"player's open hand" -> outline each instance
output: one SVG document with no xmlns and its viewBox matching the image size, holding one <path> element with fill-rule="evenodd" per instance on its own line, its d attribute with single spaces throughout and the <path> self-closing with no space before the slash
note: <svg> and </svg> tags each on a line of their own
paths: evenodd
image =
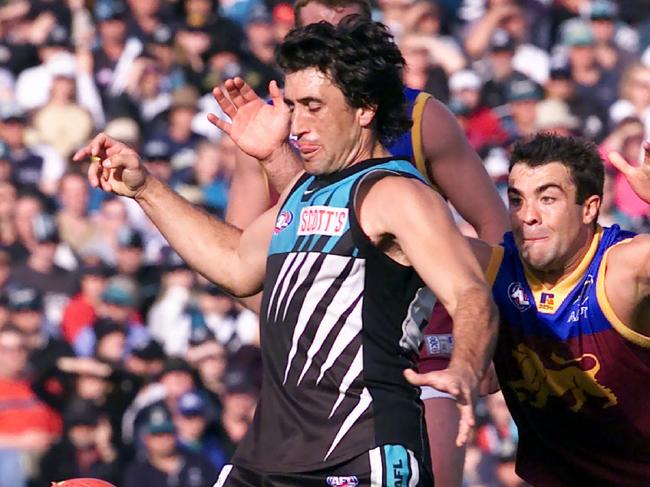
<svg viewBox="0 0 650 487">
<path fill-rule="evenodd" d="M 215 114 L 208 114 L 208 120 L 213 124 L 229 135 L 242 151 L 255 158 L 261 160 L 266 159 L 288 139 L 290 128 L 290 112 L 284 101 L 282 92 L 275 81 L 271 81 L 269 88 L 272 104 L 267 103 L 257 95 L 254 91 L 243 79 L 237 77 L 225 81 L 223 87 L 216 87 L 213 91 L 213 96 L 223 111 L 231 120 L 230 122 L 221 119 Z"/>
<path fill-rule="evenodd" d="M 622 155 L 617 152 L 612 152 L 608 154 L 609 160 L 626 178 L 636 194 L 647 203 L 650 203 L 650 142 L 646 141 L 643 145 L 644 151 L 644 160 L 637 166 L 630 164 Z"/>
<path fill-rule="evenodd" d="M 100 187 L 105 191 L 128 197 L 135 197 L 143 189 L 148 177 L 148 173 L 144 167 L 137 153 L 127 145 L 101 133 L 87 145 L 74 154 L 73 160 L 79 162 L 89 158 L 91 162 L 88 171 L 88 177 L 92 187 Z"/>
<path fill-rule="evenodd" d="M 473 371 L 468 367 L 451 366 L 443 370 L 421 374 L 409 369 L 404 371 L 405 378 L 412 384 L 416 386 L 429 386 L 441 391 L 447 392 L 456 399 L 460 412 L 460 418 L 458 434 L 456 440 L 457 447 L 463 446 L 469 439 L 471 432 L 475 425 L 474 409 L 478 393 L 478 379 Z"/>
</svg>

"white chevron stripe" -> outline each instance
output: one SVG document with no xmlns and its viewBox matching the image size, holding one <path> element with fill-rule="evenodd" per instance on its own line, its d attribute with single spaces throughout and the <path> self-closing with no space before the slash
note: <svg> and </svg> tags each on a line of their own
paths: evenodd
<svg viewBox="0 0 650 487">
<path fill-rule="evenodd" d="M 291 257 L 287 256 L 284 261 L 281 269 L 276 280 L 275 284 L 268 302 L 269 303 L 269 307 L 267 315 L 267 318 L 270 322 L 270 318 L 272 310 L 271 304 L 275 302 L 277 310 L 277 303 L 276 294 L 278 291 L 278 287 L 282 282 L 284 290 L 288 284 L 288 279 L 284 279 L 289 271 L 290 267 L 297 266 L 301 259 L 301 255 L 296 255 Z"/>
<path fill-rule="evenodd" d="M 363 298 L 360 298 L 345 324 L 338 335 L 325 361 L 321 367 L 319 376 L 315 384 L 319 384 L 327 370 L 332 367 L 337 358 L 343 353 L 343 351 L 349 344 L 360 332 L 362 328 L 362 312 Z"/>
<path fill-rule="evenodd" d="M 314 260 L 318 257 L 317 255 L 303 254 L 299 254 L 298 260 L 296 258 L 296 264 L 291 267 L 284 280 L 283 286 L 279 293 L 275 302 L 275 314 L 274 321 L 277 322 L 282 302 L 288 291 L 289 286 L 296 272 L 298 272 L 298 276 L 296 286 L 300 282 L 304 281 L 304 277 L 300 277 L 302 273 L 305 277 L 309 271 Z"/>
<path fill-rule="evenodd" d="M 318 304 L 335 279 L 338 277 L 351 257 L 346 257 L 331 255 L 327 255 L 323 261 L 322 265 L 317 274 L 302 303 L 293 333 L 292 342 L 292 346 L 287 361 L 283 383 L 285 385 L 290 368 L 297 351 L 298 342 Z M 306 265 L 301 269 L 299 278 L 300 284 L 306 277 L 307 271 L 304 270 L 312 265 Z M 315 258 L 323 254 L 317 253 L 313 253 L 312 263 Z M 294 289 L 299 287 L 299 283 L 297 283 Z"/>
<path fill-rule="evenodd" d="M 382 447 L 377 447 L 369 451 L 370 471 L 370 487 L 383 487 L 383 465 L 380 448 Z"/>
<path fill-rule="evenodd" d="M 320 350 L 323 344 L 333 328 L 341 316 L 352 304 L 357 297 L 358 291 L 362 286 L 365 277 L 363 272 L 359 272 L 363 267 L 363 262 L 360 260 L 355 260 L 349 275 L 342 284 L 327 310 L 322 322 L 319 326 L 313 341 L 307 353 L 307 359 L 298 380 L 299 385 L 310 366 L 314 357 Z"/>
<path fill-rule="evenodd" d="M 285 304 L 284 309 L 282 316 L 282 320 L 286 319 L 287 312 L 294 295 L 296 292 L 302 285 L 305 281 L 315 262 L 321 254 L 317 253 L 308 253 L 303 266 L 300 270 L 297 280 L 287 299 Z M 323 268 L 321 267 L 319 275 Z M 323 266 L 326 264 L 323 262 Z M 324 259 L 327 260 L 327 257 Z"/>
<path fill-rule="evenodd" d="M 410 466 L 411 473 L 411 477 L 409 481 L 409 487 L 417 487 L 419 480 L 419 464 L 414 454 L 411 450 L 406 450 L 408 451 Z"/>
<path fill-rule="evenodd" d="M 367 388 L 364 388 L 361 393 L 359 402 L 343 422 L 341 427 L 337 433 L 328 451 L 323 460 L 326 461 L 329 456 L 345 435 L 359 418 L 370 406 L 372 402 L 372 398 Z"/>
<path fill-rule="evenodd" d="M 360 375 L 363 368 L 363 346 L 360 346 L 358 351 L 343 379 L 339 388 L 339 394 L 335 403 L 333 406 L 328 418 L 331 418 L 340 404 L 343 400 L 348 389 L 353 380 Z"/>
</svg>

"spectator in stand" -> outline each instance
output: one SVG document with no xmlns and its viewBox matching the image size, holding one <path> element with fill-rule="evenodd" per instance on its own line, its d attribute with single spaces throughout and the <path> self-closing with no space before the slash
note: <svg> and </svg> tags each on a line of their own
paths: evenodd
<svg viewBox="0 0 650 487">
<path fill-rule="evenodd" d="M 172 482 L 175 487 L 212 487 L 217 476 L 217 471 L 206 457 L 200 454 L 187 451 L 178 447 L 175 436 L 175 428 L 168 411 L 164 407 L 158 406 L 149 411 L 143 433 L 143 440 L 145 447 L 145 457 L 132 462 L 126 469 L 122 487 L 141 487 L 145 485 L 168 485 Z"/>
<path fill-rule="evenodd" d="M 117 260 L 118 240 L 118 235 L 121 229 L 128 225 L 128 217 L 125 203 L 121 199 L 114 197 L 107 197 L 102 199 L 98 210 L 91 217 L 92 224 L 95 229 L 95 233 L 86 246 L 84 253 L 90 253 L 98 256 L 106 263 L 114 266 Z"/>
<path fill-rule="evenodd" d="M 82 253 L 84 249 L 96 231 L 88 217 L 87 210 L 89 199 L 89 188 L 86 177 L 79 172 L 69 171 L 62 176 L 58 188 L 58 197 L 59 209 L 55 216 L 59 233 L 61 240 L 69 245 L 71 249 L 77 253 Z"/>
<path fill-rule="evenodd" d="M 100 361 L 108 364 L 115 369 L 121 368 L 126 356 L 126 342 L 127 336 L 126 331 L 122 325 L 109 319 L 99 319 L 94 325 L 96 341 L 93 357 Z"/>
<path fill-rule="evenodd" d="M 489 50 L 490 41 L 497 31 L 503 31 L 510 36 L 515 44 L 515 53 L 512 61 L 514 69 L 542 85 L 547 79 L 549 71 L 549 56 L 547 52 L 530 43 L 531 29 L 521 2 L 514 0 L 487 0 L 487 12 L 468 27 L 465 34 L 464 46 L 471 59 L 476 60 L 482 59 Z"/>
<path fill-rule="evenodd" d="M 595 56 L 595 46 L 596 40 L 590 25 L 585 19 L 569 19 L 562 25 L 561 34 L 561 43 L 567 51 L 571 70 L 571 76 L 575 83 L 577 93 L 594 104 L 600 104 L 604 107 L 608 107 L 616 100 L 617 92 L 617 77 L 611 73 L 606 71 L 599 65 Z"/>
<path fill-rule="evenodd" d="M 225 434 L 223 445 L 227 453 L 232 454 L 236 446 L 243 438 L 251 424 L 258 400 L 261 381 L 260 371 L 261 357 L 258 349 L 254 347 L 245 347 L 230 357 L 224 379 L 225 392 L 222 398 L 222 406 L 221 423 Z"/>
<path fill-rule="evenodd" d="M 89 324 L 80 330 L 73 345 L 77 355 L 85 357 L 93 356 L 97 339 L 94 326 L 102 319 L 108 319 L 120 325 L 126 333 L 127 341 L 125 353 L 129 353 L 132 347 L 139 343 L 148 341 L 149 333 L 142 323 L 137 308 L 137 287 L 132 281 L 119 277 L 112 277 L 101 295 L 101 303 L 98 309 L 99 320 Z"/>
<path fill-rule="evenodd" d="M 186 181 L 177 185 L 175 189 L 184 197 L 190 201 L 205 208 L 209 212 L 223 218 L 227 204 L 231 175 L 223 165 L 219 144 L 206 140 L 197 144 L 196 161 Z"/>
<path fill-rule="evenodd" d="M 172 185 L 174 184 L 171 178 L 173 173 L 171 165 L 171 149 L 169 143 L 163 139 L 155 138 L 145 142 L 143 146 L 143 158 L 146 168 L 159 179 Z"/>
<path fill-rule="evenodd" d="M 17 78 L 15 87 L 16 101 L 23 110 L 31 111 L 44 105 L 48 101 L 52 77 L 49 68 L 51 62 L 58 58 L 74 59 L 69 51 L 70 43 L 69 27 L 53 22 L 43 27 L 40 35 L 45 37 L 36 46 L 40 63 L 22 71 Z"/>
<path fill-rule="evenodd" d="M 49 93 L 45 104 L 34 113 L 32 123 L 35 137 L 42 143 L 48 144 L 55 149 L 61 158 L 66 159 L 81 145 L 92 136 L 94 127 L 93 119 L 88 111 L 77 103 L 76 63 L 74 58 L 62 57 L 58 56 L 49 63 L 50 74 L 52 78 Z M 76 130 L 69 130 L 72 126 Z"/>
<path fill-rule="evenodd" d="M 164 140 L 169 144 L 171 155 L 172 166 L 175 172 L 187 170 L 194 164 L 196 157 L 196 148 L 198 143 L 205 138 L 193 131 L 192 122 L 198 110 L 198 93 L 196 89 L 188 85 L 173 90 L 172 99 L 168 117 L 168 129 L 163 133 L 153 135 Z"/>
<path fill-rule="evenodd" d="M 190 391 L 179 397 L 178 412 L 172 416 L 177 434 L 177 440 L 180 446 L 189 451 L 200 453 L 209 459 L 214 467 L 219 470 L 228 462 L 229 458 L 221 444 L 221 439 L 215 433 L 215 427 L 210 425 L 215 418 L 214 408 L 207 402 L 199 391 Z"/>
<path fill-rule="evenodd" d="M 227 352 L 224 346 L 216 340 L 207 328 L 203 328 L 207 331 L 202 338 L 195 338 L 191 339 L 186 356 L 188 361 L 198 373 L 201 383 L 205 389 L 210 401 L 214 404 L 221 405 L 222 397 L 225 393 L 224 378 L 227 362 Z"/>
<path fill-rule="evenodd" d="M 167 74 L 160 63 L 148 54 L 143 54 L 134 61 L 129 74 L 128 84 L 126 89 L 131 103 L 137 111 L 137 117 L 144 129 L 145 135 L 163 130 L 165 126 L 165 118 L 171 102 L 171 88 L 167 82 Z"/>
<path fill-rule="evenodd" d="M 12 257 L 13 264 L 17 265 L 25 262 L 29 256 L 31 250 L 37 245 L 32 222 L 44 209 L 44 196 L 37 191 L 23 191 L 18 193 L 17 197 L 13 203 L 14 205 L 12 215 L 14 220 L 13 224 L 15 231 L 14 240 L 7 247 Z"/>
<path fill-rule="evenodd" d="M 27 473 L 24 468 L 25 456 L 33 457 L 44 453 L 61 433 L 62 426 L 60 416 L 36 397 L 26 377 L 28 352 L 27 342 L 22 332 L 15 327 L 7 326 L 0 329 L 0 471 L 2 482 L 13 487 L 26 486 Z"/>
<path fill-rule="evenodd" d="M 8 291 L 8 308 L 10 312 L 9 321 L 13 326 L 21 331 L 29 353 L 28 358 L 28 369 L 31 379 L 36 379 L 42 372 L 52 368 L 59 358 L 74 355 L 71 347 L 65 342 L 54 335 L 55 330 L 48 329 L 48 324 L 44 315 L 42 296 L 37 290 L 29 288 L 13 288 Z M 59 388 L 58 384 L 49 384 L 57 393 Z"/>
<path fill-rule="evenodd" d="M 605 136 L 608 125 L 608 116 L 607 112 L 601 103 L 593 103 L 590 97 L 586 97 L 577 91 L 575 82 L 571 76 L 571 70 L 568 59 L 561 55 L 559 55 L 551 60 L 551 69 L 549 79 L 545 85 L 546 98 L 562 101 L 568 104 L 571 113 L 579 118 L 580 124 L 579 130 L 582 135 L 593 140 L 600 141 Z"/>
<path fill-rule="evenodd" d="M 537 105 L 543 97 L 541 89 L 535 82 L 529 79 L 523 79 L 521 80 L 514 80 L 510 82 L 507 88 L 507 99 L 510 110 L 510 115 L 504 122 L 504 126 L 509 133 L 511 141 L 530 136 L 536 132 L 535 122 Z"/>
<path fill-rule="evenodd" d="M 619 87 L 619 93 L 620 97 L 610 108 L 609 112 L 611 121 L 615 125 L 625 118 L 632 117 L 638 118 L 643 124 L 646 138 L 650 138 L 650 66 L 645 65 L 640 62 L 636 62 L 627 68 L 623 74 L 621 80 Z"/>
<path fill-rule="evenodd" d="M 183 394 L 199 387 L 197 377 L 193 368 L 181 357 L 169 358 L 164 362 L 162 370 L 154 383 L 150 383 L 147 387 L 141 389 L 125 413 L 122 424 L 122 436 L 125 442 L 132 443 L 136 451 L 141 451 L 142 447 L 141 435 L 143 427 L 150 411 L 154 409 L 161 408 L 173 414 L 177 413 L 178 401 Z"/>
<path fill-rule="evenodd" d="M 55 258 L 60 241 L 55 222 L 52 216 L 47 214 L 41 214 L 36 216 L 31 220 L 35 242 L 30 249 L 30 253 L 25 263 L 14 266 L 12 270 L 12 281 L 24 286 L 36 289 L 43 295 L 45 314 L 50 323 L 57 326 L 60 322 L 63 312 L 69 300 L 79 290 L 75 274 L 57 265 Z"/>
<path fill-rule="evenodd" d="M 462 114 L 465 133 L 472 147 L 479 153 L 486 148 L 505 144 L 509 138 L 501 125 L 496 113 L 491 109 L 480 104 L 480 95 L 482 82 L 477 73 L 471 70 L 461 70 L 453 74 L 449 81 L 451 96 L 452 110 L 458 114 Z"/>
<path fill-rule="evenodd" d="M 161 373 L 163 369 L 166 356 L 162 347 L 159 342 L 151 338 L 146 342 L 138 343 L 132 348 L 125 361 L 125 367 L 127 371 L 133 375 L 138 377 L 140 384 L 138 388 L 145 386 L 154 381 Z"/>
<path fill-rule="evenodd" d="M 0 105 L 0 138 L 5 142 L 9 149 L 11 163 L 13 168 L 12 175 L 15 182 L 20 189 L 37 189 L 48 195 L 54 194 L 58 185 L 58 180 L 64 171 L 64 163 L 61 157 L 51 147 L 43 145 L 35 146 L 26 144 L 26 133 L 28 126 L 27 116 L 23 110 L 15 104 L 10 103 Z"/>
<path fill-rule="evenodd" d="M 146 263 L 147 245 L 145 234 L 140 230 L 128 225 L 118 230 L 117 235 L 117 250 L 116 273 L 119 275 L 137 282 L 140 286 L 140 299 L 145 301 L 142 307 L 148 309 L 159 289 L 160 270 L 157 266 Z"/>
<path fill-rule="evenodd" d="M 619 18 L 618 7 L 614 2 L 607 0 L 592 0 L 588 9 L 591 28 L 595 38 L 595 56 L 600 66 L 614 75 L 619 76 L 629 64 L 633 62 L 639 49 L 639 35 Z"/>
<path fill-rule="evenodd" d="M 515 52 L 516 45 L 511 36 L 506 31 L 498 30 L 493 35 L 490 42 L 489 54 L 486 59 L 487 63 L 487 68 L 491 76 L 483 85 L 481 91 L 481 103 L 486 106 L 492 108 L 504 107 L 508 102 L 507 97 L 508 87 L 511 82 L 527 78 L 524 74 L 515 70 L 512 62 Z"/>
<path fill-rule="evenodd" d="M 112 430 L 107 418 L 92 402 L 81 400 L 74 400 L 67 406 L 64 416 L 64 435 L 43 457 L 40 464 L 40 478 L 39 485 L 45 486 L 54 479 L 59 480 L 72 478 L 87 477 L 96 478 L 117 484 L 121 481 L 121 472 L 118 454 L 112 442 Z"/>
</svg>

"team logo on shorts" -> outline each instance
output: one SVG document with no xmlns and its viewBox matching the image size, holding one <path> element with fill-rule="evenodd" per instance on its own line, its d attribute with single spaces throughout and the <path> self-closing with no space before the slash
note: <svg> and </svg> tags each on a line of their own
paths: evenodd
<svg viewBox="0 0 650 487">
<path fill-rule="evenodd" d="M 328 485 L 335 487 L 354 487 L 358 486 L 359 482 L 357 476 L 329 476 L 326 480 Z"/>
<path fill-rule="evenodd" d="M 277 218 L 274 230 L 274 234 L 279 234 L 283 230 L 289 226 L 293 220 L 294 217 L 292 211 L 284 210 L 280 212 Z"/>
<path fill-rule="evenodd" d="M 508 295 L 511 301 L 519 310 L 523 312 L 531 306 L 531 303 L 524 288 L 520 282 L 514 282 L 509 285 L 508 290 Z"/>
</svg>

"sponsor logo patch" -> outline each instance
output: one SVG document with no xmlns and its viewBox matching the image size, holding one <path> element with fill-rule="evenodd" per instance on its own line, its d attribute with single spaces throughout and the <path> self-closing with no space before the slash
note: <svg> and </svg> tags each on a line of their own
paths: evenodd
<svg viewBox="0 0 650 487">
<path fill-rule="evenodd" d="M 451 334 L 438 334 L 434 335 L 426 335 L 424 336 L 427 354 L 428 356 L 437 357 L 450 357 L 453 350 L 453 338 Z"/>
<path fill-rule="evenodd" d="M 300 213 L 300 220 L 297 235 L 318 235 L 339 236 L 344 233 L 348 219 L 348 208 L 336 208 L 325 206 L 311 206 L 302 209 Z"/>
<path fill-rule="evenodd" d="M 274 230 L 274 234 L 278 234 L 290 225 L 294 218 L 293 213 L 287 210 L 282 210 L 277 218 Z"/>
<path fill-rule="evenodd" d="M 508 290 L 508 294 L 510 301 L 522 312 L 531 307 L 531 302 L 522 284 L 518 282 L 514 282 L 509 285 Z"/>
<path fill-rule="evenodd" d="M 359 482 L 357 476 L 329 476 L 326 480 L 328 485 L 335 487 L 354 487 L 358 486 Z"/>
<path fill-rule="evenodd" d="M 555 308 L 554 303 L 555 297 L 553 293 L 542 292 L 540 297 L 539 310 L 552 310 Z"/>
</svg>

